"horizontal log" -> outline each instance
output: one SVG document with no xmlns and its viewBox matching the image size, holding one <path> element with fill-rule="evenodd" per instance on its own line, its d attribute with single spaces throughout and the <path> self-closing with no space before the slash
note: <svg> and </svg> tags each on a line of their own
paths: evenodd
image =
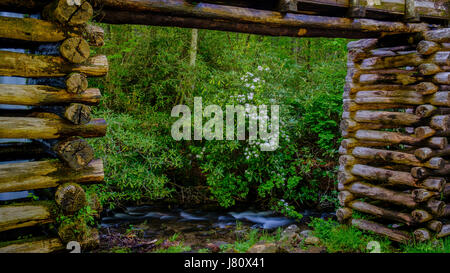
<svg viewBox="0 0 450 273">
<path fill-rule="evenodd" d="M 410 236 L 406 233 L 401 231 L 394 230 L 377 223 L 361 219 L 352 219 L 351 224 L 352 222 L 352 225 L 364 231 L 369 231 L 374 233 L 378 235 L 385 236 L 394 241 L 404 243 L 405 243 L 411 240 Z"/>
<path fill-rule="evenodd" d="M 368 130 L 358 130 L 355 134 L 355 138 L 359 140 L 373 141 L 382 142 L 386 142 L 392 144 L 401 144 L 416 145 L 424 140 L 417 137 L 400 133 L 384 131 Z"/>
<path fill-rule="evenodd" d="M 357 82 L 362 85 L 385 84 L 395 84 L 408 85 L 413 84 L 419 81 L 423 80 L 423 77 L 418 76 L 416 71 L 408 71 L 396 70 L 398 71 L 393 71 L 383 72 L 385 71 L 374 73 L 363 74 L 357 73 L 354 77 L 354 82 Z"/>
<path fill-rule="evenodd" d="M 57 187 L 59 184 L 68 182 L 81 183 L 98 183 L 104 180 L 104 176 L 103 163 L 101 159 L 97 159 L 90 162 L 86 168 L 79 170 L 75 170 L 66 165 L 58 160 L 38 161 L 33 162 L 0 164 L 0 192 L 8 192 L 37 189 Z"/>
<path fill-rule="evenodd" d="M 27 117 L 0 117 L 0 138 L 16 138 L 39 139 L 54 139 L 71 136 L 92 137 L 103 137 L 106 133 L 107 125 L 104 119 L 95 119 L 86 124 L 80 125 L 75 125 L 61 118 L 49 118 Z"/>
<path fill-rule="evenodd" d="M 87 41 L 81 37 L 72 37 L 67 39 L 60 45 L 59 49 L 61 56 L 65 58 L 68 61 L 75 64 L 80 64 L 84 62 L 89 58 L 90 54 L 90 47 Z"/>
<path fill-rule="evenodd" d="M 448 156 L 450 155 L 450 146 L 447 145 L 444 149 L 438 150 L 433 150 L 429 148 L 420 148 L 414 151 L 416 152 L 414 153 L 417 158 L 423 161 L 433 157 L 437 157 Z"/>
<path fill-rule="evenodd" d="M 440 72 L 442 73 L 437 73 L 433 78 L 434 82 L 438 83 L 439 84 L 449 85 L 450 83 L 450 72 Z"/>
<path fill-rule="evenodd" d="M 441 221 L 433 220 L 428 223 L 427 224 L 427 228 L 433 231 L 438 233 L 442 230 L 443 224 Z"/>
<path fill-rule="evenodd" d="M 432 191 L 438 192 L 442 192 L 444 189 L 446 182 L 445 178 L 441 177 L 433 177 L 425 179 L 423 182 L 421 182 L 420 186 L 425 189 Z"/>
<path fill-rule="evenodd" d="M 412 125 L 416 124 L 420 121 L 420 117 L 413 114 L 398 112 L 378 111 L 374 111 L 360 110 L 355 113 L 354 118 L 355 121 L 360 122 L 376 123 L 390 125 Z"/>
<path fill-rule="evenodd" d="M 101 55 L 89 58 L 84 64 L 72 64 L 68 62 L 63 58 L 58 56 L 36 55 L 4 51 L 0 51 L 0 75 L 5 76 L 32 77 L 58 77 L 65 76 L 73 72 L 78 72 L 83 73 L 88 76 L 94 76 L 94 77 L 107 75 L 108 67 L 108 62 L 106 56 Z"/>
<path fill-rule="evenodd" d="M 340 223 L 343 223 L 352 216 L 352 210 L 348 208 L 339 208 L 336 212 L 336 216 L 337 218 Z"/>
<path fill-rule="evenodd" d="M 87 199 L 86 194 L 83 188 L 79 185 L 75 183 L 66 183 L 59 186 L 55 193 L 55 200 L 56 204 L 60 207 L 64 215 L 73 215 L 80 210 L 84 208 L 87 204 Z"/>
<path fill-rule="evenodd" d="M 425 62 L 425 59 L 421 57 L 421 55 L 417 53 L 413 53 L 409 54 L 397 56 L 381 57 L 374 57 L 368 58 L 363 60 L 360 66 L 360 69 L 364 70 L 379 69 L 383 69 L 400 67 L 409 66 L 417 66 Z"/>
<path fill-rule="evenodd" d="M 201 3 L 193 5 L 182 0 L 164 1 L 155 0 L 151 1 L 133 3 L 125 1 L 100 1 L 105 12 L 99 17 L 103 19 L 115 11 L 129 12 L 147 14 L 147 17 L 153 17 L 153 14 L 164 13 L 184 17 L 190 17 L 206 19 L 223 20 L 227 20 L 242 23 L 264 24 L 270 26 L 311 28 L 327 28 L 341 30 L 355 30 L 363 32 L 417 32 L 426 30 L 425 26 L 421 24 L 406 24 L 394 22 L 376 21 L 368 19 L 353 19 L 308 15 L 288 13 L 284 15 L 278 12 L 237 7 Z M 130 23 L 130 20 L 124 20 L 117 16 L 115 18 L 111 16 L 106 21 L 110 23 Z M 129 15 L 128 18 L 133 18 Z"/>
<path fill-rule="evenodd" d="M 67 29 L 62 27 L 58 24 L 52 22 L 31 18 L 25 18 L 3 17 L 0 17 L 0 38 L 19 40 L 42 43 L 60 42 L 68 38 L 81 36 L 88 41 L 90 45 L 97 46 L 103 45 L 104 35 L 104 31 L 100 27 L 92 25 L 85 25 L 68 28 Z"/>
<path fill-rule="evenodd" d="M 39 85 L 20 85 L 0 84 L 0 104 L 24 105 L 33 106 L 56 105 L 60 104 L 77 103 L 92 105 L 98 105 L 101 97 L 100 89 L 92 88 L 88 89 L 81 93 L 76 94 L 67 92 L 66 90 L 54 87 Z"/>
<path fill-rule="evenodd" d="M 445 226 L 444 224 L 441 230 L 436 236 L 438 238 L 442 238 L 450 235 L 450 224 L 446 224 Z"/>
<path fill-rule="evenodd" d="M 411 170 L 411 175 L 416 178 L 419 179 L 424 179 L 431 176 L 445 176 L 450 174 L 450 163 L 448 163 L 444 165 L 444 167 L 438 170 L 431 170 L 426 168 L 420 167 L 413 167 Z"/>
<path fill-rule="evenodd" d="M 376 123 L 358 122 L 352 119 L 342 119 L 340 125 L 340 130 L 343 131 L 350 132 L 354 132 L 358 130 L 372 130 L 389 129 L 398 128 L 398 126 L 397 125 L 393 125 L 378 123 Z M 345 136 L 344 133 L 343 136 Z"/>
<path fill-rule="evenodd" d="M 422 82 L 415 85 L 410 85 L 388 84 L 362 85 L 354 83 L 349 83 L 349 90 L 350 94 L 357 93 L 361 91 L 392 91 L 383 95 L 387 97 L 394 96 L 410 96 L 415 97 L 418 95 L 414 92 L 418 92 L 423 95 L 433 94 L 440 90 L 438 86 L 431 82 Z"/>
<path fill-rule="evenodd" d="M 380 96 L 366 97 L 356 97 L 354 101 L 355 103 L 360 105 L 365 104 L 376 104 L 380 106 L 373 106 L 373 109 L 381 109 L 400 108 L 405 105 L 420 105 L 429 103 L 436 106 L 450 106 L 450 92 L 446 91 L 442 91 L 426 97 L 384 97 Z M 363 109 L 357 109 L 365 107 L 363 106 L 352 105 L 352 108 L 347 107 L 346 110 L 348 111 L 365 110 Z"/>
<path fill-rule="evenodd" d="M 432 105 L 428 104 L 424 104 L 417 107 L 416 106 L 415 114 L 420 117 L 423 118 L 429 117 L 435 114 L 438 110 L 438 108 Z"/>
<path fill-rule="evenodd" d="M 0 246 L 0 253 L 49 253 L 58 251 L 66 249 L 62 242 L 57 238 L 32 238 L 34 239 L 23 241 L 25 240 L 20 240 L 11 242 L 7 242 Z"/>
<path fill-rule="evenodd" d="M 436 196 L 438 194 L 435 192 L 429 191 L 425 189 L 414 189 L 412 192 L 412 194 L 414 201 L 419 203 L 424 202 Z"/>
<path fill-rule="evenodd" d="M 399 89 L 400 90 L 390 91 L 383 90 L 369 91 L 359 91 L 356 95 L 357 98 L 372 97 L 407 97 L 418 98 L 422 98 L 422 93 L 415 91 L 407 91 Z M 438 89 L 436 85 L 436 87 L 436 92 Z"/>
<path fill-rule="evenodd" d="M 445 213 L 445 209 L 446 205 L 445 202 L 439 200 L 433 199 L 429 199 L 426 204 L 426 208 L 434 214 L 435 216 L 440 217 Z"/>
<path fill-rule="evenodd" d="M 440 50 L 441 48 L 439 44 L 435 42 L 423 40 L 424 41 L 419 42 L 417 46 L 417 50 L 420 54 L 425 55 L 430 55 Z"/>
<path fill-rule="evenodd" d="M 414 222 L 419 223 L 423 223 L 431 221 L 433 218 L 433 216 L 431 214 L 424 210 L 417 209 L 417 210 L 412 211 L 411 215 L 414 221 Z"/>
<path fill-rule="evenodd" d="M 342 191 L 338 193 L 338 198 L 340 205 L 344 207 L 345 206 L 351 201 L 355 199 L 355 196 L 351 193 L 348 191 Z"/>
<path fill-rule="evenodd" d="M 413 197 L 409 194 L 395 191 L 376 186 L 361 182 L 356 182 L 348 186 L 348 191 L 358 196 L 371 198 L 373 199 L 382 201 L 410 208 L 414 208 L 417 207 L 417 203 L 413 199 Z"/>
<path fill-rule="evenodd" d="M 358 158 L 372 160 L 379 162 L 389 162 L 406 165 L 412 166 L 425 167 L 435 169 L 441 169 L 445 163 L 443 159 L 438 157 L 433 158 L 426 162 L 422 162 L 416 158 L 415 154 L 412 154 L 401 152 L 386 150 L 372 148 L 362 147 L 357 147 L 352 150 L 352 155 Z"/>
<path fill-rule="evenodd" d="M 26 203 L 11 205 L 0 206 L 0 232 L 3 231 L 20 228 L 43 224 L 51 223 L 55 220 L 54 209 L 55 209 L 52 203 L 46 202 L 37 202 L 33 203 Z"/>
<path fill-rule="evenodd" d="M 353 175 L 359 176 L 367 180 L 386 182 L 393 185 L 405 185 L 413 187 L 418 187 L 417 179 L 414 178 L 410 173 L 406 172 L 395 171 L 386 169 L 373 167 L 367 165 L 357 164 L 350 170 Z"/>
<path fill-rule="evenodd" d="M 63 139 L 58 141 L 52 146 L 52 150 L 57 154 L 60 159 L 68 164 L 72 169 L 79 170 L 85 168 L 94 158 L 94 151 L 92 147 L 83 139 L 76 137 L 69 137 L 71 138 Z"/>
<path fill-rule="evenodd" d="M 432 30 L 424 32 L 423 35 L 425 40 L 441 43 L 449 43 L 450 41 L 450 32 L 449 28 L 444 28 L 442 29 Z"/>
<path fill-rule="evenodd" d="M 379 217 L 401 222 L 410 225 L 414 224 L 414 221 L 411 215 L 406 213 L 393 211 L 388 209 L 376 206 L 369 203 L 364 202 L 360 201 L 353 201 L 348 204 L 348 207 L 358 211 Z"/>
</svg>

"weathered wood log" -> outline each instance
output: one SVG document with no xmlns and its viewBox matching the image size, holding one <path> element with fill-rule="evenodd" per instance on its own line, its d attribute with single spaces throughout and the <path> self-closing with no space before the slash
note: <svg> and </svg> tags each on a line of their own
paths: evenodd
<svg viewBox="0 0 450 273">
<path fill-rule="evenodd" d="M 73 183 L 66 183 L 59 186 L 56 191 L 55 196 L 55 200 L 56 204 L 60 207 L 64 214 L 65 215 L 72 215 L 82 209 L 87 205 L 87 201 L 86 194 L 82 187 L 80 185 Z"/>
<path fill-rule="evenodd" d="M 412 194 L 414 201 L 419 203 L 424 202 L 436 196 L 438 194 L 435 192 L 429 191 L 425 189 L 414 189 L 412 192 Z"/>
<path fill-rule="evenodd" d="M 417 46 L 417 50 L 420 54 L 425 55 L 430 55 L 440 50 L 441 46 L 437 43 L 430 41 L 422 40 L 424 41 L 419 42 Z"/>
<path fill-rule="evenodd" d="M 87 78 L 84 74 L 77 73 L 73 73 L 66 77 L 66 89 L 68 93 L 77 94 L 84 92 L 88 87 L 88 83 Z"/>
<path fill-rule="evenodd" d="M 351 224 L 352 222 L 352 225 L 360 229 L 365 231 L 369 231 L 375 233 L 375 234 L 385 236 L 394 241 L 404 243 L 409 241 L 410 240 L 410 236 L 406 233 L 401 231 L 391 229 L 377 223 L 361 219 L 352 219 Z"/>
<path fill-rule="evenodd" d="M 99 103 L 101 96 L 100 90 L 95 88 L 88 89 L 81 93 L 75 94 L 66 92 L 66 90 L 54 87 L 39 85 L 20 85 L 0 84 L 0 104 L 25 105 L 34 106 L 57 105 L 71 103 L 81 103 L 91 105 L 96 105 Z"/>
<path fill-rule="evenodd" d="M 108 62 L 106 57 L 101 55 L 89 58 L 84 64 L 72 64 L 68 62 L 61 57 L 57 56 L 36 55 L 4 51 L 0 51 L 0 75 L 5 76 L 32 77 L 56 77 L 65 76 L 73 72 L 78 72 L 83 73 L 88 76 L 105 76 L 108 70 Z"/>
<path fill-rule="evenodd" d="M 369 166 L 360 164 L 355 164 L 351 170 L 351 173 L 354 175 L 359 176 L 365 179 L 375 181 L 386 182 L 393 185 L 405 185 L 413 187 L 418 187 L 417 181 L 410 173 L 390 170 L 379 168 Z"/>
<path fill-rule="evenodd" d="M 440 66 L 433 63 L 423 63 L 425 64 L 421 64 L 418 68 L 420 73 L 425 76 L 434 75 L 440 72 L 442 72 L 442 70 Z"/>
<path fill-rule="evenodd" d="M 437 157 L 446 156 L 450 155 L 450 146 L 447 145 L 446 147 L 440 150 L 433 150 L 429 148 L 420 148 L 414 151 L 416 152 L 414 153 L 417 158 L 423 161 L 428 159 L 432 157 Z"/>
<path fill-rule="evenodd" d="M 424 180 L 420 185 L 423 188 L 432 191 L 439 192 L 441 192 L 445 189 L 444 188 L 446 181 L 444 178 L 440 177 L 432 177 Z"/>
<path fill-rule="evenodd" d="M 54 207 L 52 203 L 48 202 L 36 202 L 32 203 L 22 203 L 11 205 L 0 206 L 0 231 L 4 231 L 14 229 L 49 223 L 53 222 L 55 220 L 55 216 Z"/>
<path fill-rule="evenodd" d="M 348 191 L 342 191 L 338 193 L 338 198 L 340 205 L 344 207 L 345 206 L 351 201 L 355 199 L 355 196 L 351 193 Z"/>
<path fill-rule="evenodd" d="M 80 138 L 75 137 L 71 137 L 57 142 L 52 148 L 56 153 L 60 159 L 67 163 L 70 167 L 76 170 L 79 170 L 87 166 L 94 158 L 94 151 L 92 147 L 84 140 Z"/>
<path fill-rule="evenodd" d="M 49 238 L 51 239 L 43 238 L 34 238 L 30 240 L 19 240 L 10 242 L 6 242 L 5 244 L 0 246 L 0 253 L 49 253 L 59 251 L 65 249 L 65 247 L 62 243 L 59 238 Z"/>
<path fill-rule="evenodd" d="M 446 130 L 450 129 L 450 115 L 437 115 L 433 117 L 432 118 L 430 121 L 430 126 L 435 129 L 438 130 Z"/>
<path fill-rule="evenodd" d="M 445 226 L 444 224 L 441 230 L 436 236 L 438 238 L 442 238 L 450 235 L 450 224 L 446 224 Z"/>
<path fill-rule="evenodd" d="M 80 37 L 74 37 L 66 39 L 60 46 L 59 49 L 62 56 L 67 60 L 72 63 L 79 64 L 85 62 L 89 57 L 90 53 L 90 49 L 89 45 L 86 40 Z"/>
<path fill-rule="evenodd" d="M 449 66 L 450 64 L 450 51 L 439 51 L 441 52 L 437 52 L 428 59 L 429 62 L 442 66 Z"/>
<path fill-rule="evenodd" d="M 410 225 L 414 224 L 414 221 L 411 215 L 406 213 L 393 211 L 388 209 L 376 206 L 366 202 L 358 201 L 353 201 L 348 204 L 348 207 L 361 212 L 373 215 L 379 217 L 401 222 Z"/>
<path fill-rule="evenodd" d="M 359 178 L 351 174 L 349 171 L 345 170 L 340 170 L 338 174 L 338 182 L 343 184 L 344 185 L 348 184 L 352 182 L 358 181 L 359 179 Z"/>
<path fill-rule="evenodd" d="M 445 164 L 444 167 L 438 170 L 432 170 L 421 167 L 413 167 L 411 170 L 411 175 L 417 179 L 424 179 L 431 176 L 442 176 L 449 175 L 450 173 L 450 164 Z"/>
<path fill-rule="evenodd" d="M 89 106 L 82 104 L 76 103 L 72 103 L 65 109 L 64 116 L 66 119 L 77 125 L 81 125 L 89 123 L 91 120 L 91 109 Z"/>
<path fill-rule="evenodd" d="M 59 0 L 55 0 L 44 8 L 42 13 L 43 17 L 49 20 L 58 22 L 64 25 L 72 26 L 81 25 L 87 22 L 93 15 L 93 9 L 89 2 L 85 0 L 75 1 Z"/>
<path fill-rule="evenodd" d="M 423 242 L 427 241 L 431 239 L 431 233 L 425 228 L 421 228 L 416 230 L 413 232 L 414 237 L 417 242 Z"/>
<path fill-rule="evenodd" d="M 17 40 L 36 42 L 60 42 L 71 37 L 82 37 L 90 42 L 88 43 L 94 46 L 103 46 L 104 32 L 102 28 L 94 25 L 85 25 L 73 27 L 67 29 L 62 27 L 58 24 L 47 21 L 31 18 L 25 18 L 3 17 L 0 17 L 0 38 L 12 39 Z"/>
<path fill-rule="evenodd" d="M 420 139 L 425 139 L 433 136 L 436 135 L 437 131 L 433 129 L 428 126 L 421 126 L 414 129 L 414 133 L 415 137 L 419 138 Z"/>
<path fill-rule="evenodd" d="M 409 208 L 415 208 L 417 205 L 410 194 L 395 191 L 376 186 L 361 182 L 355 182 L 348 187 L 348 191 L 358 196 L 366 197 L 390 203 L 408 207 Z"/>
<path fill-rule="evenodd" d="M 105 135 L 107 126 L 106 122 L 102 119 L 95 119 L 86 124 L 80 125 L 75 125 L 63 119 L 53 118 L 16 117 L 0 117 L 0 138 L 16 138 L 39 139 L 55 139 L 70 136 L 93 137 L 100 137 Z"/>
<path fill-rule="evenodd" d="M 391 96 L 410 96 L 415 97 L 417 96 L 417 92 L 423 95 L 427 95 L 435 93 L 439 90 L 438 86 L 431 82 L 422 82 L 415 85 L 409 85 L 405 86 L 403 85 L 387 84 L 367 85 L 363 85 L 352 83 L 349 84 L 349 90 L 350 94 L 358 93 L 362 91 L 385 91 L 384 96 L 388 97 Z M 391 91 L 387 93 L 386 91 Z"/>
<path fill-rule="evenodd" d="M 340 223 L 343 223 L 352 216 L 352 210 L 344 207 L 345 208 L 339 208 L 336 212 L 336 216 L 337 218 Z"/>
<path fill-rule="evenodd" d="M 407 105 L 418 105 L 425 104 L 429 103 L 436 106 L 450 106 L 450 92 L 442 91 L 426 97 L 384 97 L 380 96 L 366 97 L 356 97 L 355 100 L 344 100 L 344 103 L 348 103 L 348 107 L 344 105 L 344 110 L 349 111 L 366 110 L 377 109 L 384 109 L 401 108 Z M 373 106 L 369 109 L 369 106 L 362 106 L 362 104 L 378 104 Z M 352 105 L 352 101 L 353 102 L 357 103 Z"/>
<path fill-rule="evenodd" d="M 414 222 L 419 223 L 424 223 L 432 220 L 433 218 L 433 216 L 431 214 L 424 210 L 417 209 L 417 210 L 412 211 L 411 215 L 414 221 Z"/>
<path fill-rule="evenodd" d="M 355 113 L 354 120 L 358 122 L 380 123 L 390 125 L 412 125 L 416 124 L 420 121 L 420 117 L 413 114 L 410 114 L 398 112 L 378 111 L 374 111 L 360 110 Z"/>
<path fill-rule="evenodd" d="M 97 159 L 90 162 L 86 168 L 77 171 L 67 166 L 58 160 L 40 161 L 20 163 L 12 163 L 0 165 L 0 192 L 9 192 L 27 190 L 46 188 L 57 187 L 59 184 L 68 182 L 81 183 L 98 183 L 102 182 L 104 178 L 103 163 L 101 159 Z"/>
<path fill-rule="evenodd" d="M 381 71 L 376 73 L 360 74 L 364 72 L 356 73 L 354 77 L 354 81 L 359 83 L 363 85 L 384 84 L 395 84 L 408 85 L 413 84 L 419 81 L 423 80 L 423 77 L 417 76 L 417 72 L 413 71 L 404 71 L 398 69 L 394 71 Z"/>
<path fill-rule="evenodd" d="M 416 91 L 399 90 L 391 91 L 379 90 L 375 90 L 377 91 L 359 91 L 356 96 L 357 98 L 372 97 L 407 97 L 418 98 L 422 98 L 422 94 Z M 437 86 L 436 88 L 436 92 L 438 90 Z"/>
<path fill-rule="evenodd" d="M 437 73 L 433 78 L 434 81 L 439 84 L 443 84 L 447 85 L 450 84 L 450 72 L 440 72 L 442 73 Z"/>
<path fill-rule="evenodd" d="M 358 122 L 354 120 L 350 119 L 342 119 L 340 125 L 340 129 L 342 133 L 343 131 L 350 132 L 354 132 L 360 130 L 371 130 L 390 129 L 399 127 L 397 125 L 378 123 L 374 123 Z"/>
<path fill-rule="evenodd" d="M 389 162 L 406 165 L 413 166 L 426 167 L 434 169 L 439 169 L 443 167 L 445 163 L 443 159 L 438 157 L 433 158 L 426 162 L 422 162 L 416 158 L 416 156 L 412 154 L 394 151 L 377 149 L 364 147 L 357 147 L 352 150 L 352 155 L 358 158 L 380 161 Z"/>
<path fill-rule="evenodd" d="M 441 221 L 435 220 L 431 220 L 431 221 L 427 223 L 427 228 L 435 232 L 439 233 L 442 229 L 443 223 Z"/>
<path fill-rule="evenodd" d="M 423 118 L 429 117 L 436 113 L 438 109 L 434 106 L 429 104 L 424 104 L 426 105 L 421 105 L 417 107 L 416 106 L 415 114 L 420 117 Z"/>
<path fill-rule="evenodd" d="M 383 131 L 369 130 L 358 130 L 355 134 L 356 139 L 360 140 L 371 141 L 382 142 L 386 142 L 392 144 L 401 144 L 416 145 L 424 140 L 413 136 L 403 134 L 394 132 Z"/>
<path fill-rule="evenodd" d="M 444 28 L 442 29 L 432 30 L 424 32 L 423 35 L 425 40 L 441 43 L 449 43 L 450 41 L 450 29 L 448 28 Z"/>
<path fill-rule="evenodd" d="M 440 217 L 444 214 L 446 205 L 445 202 L 438 200 L 434 199 L 430 199 L 426 204 L 426 208 L 438 217 Z"/>
<path fill-rule="evenodd" d="M 296 12 L 297 10 L 298 1 L 296 0 L 279 0 L 278 3 L 278 11 L 283 12 L 281 13 L 292 12 Z"/>
<path fill-rule="evenodd" d="M 425 61 L 419 54 L 415 53 L 403 55 L 398 56 L 382 57 L 374 57 L 368 58 L 363 60 L 360 66 L 360 69 L 364 70 L 392 68 L 408 66 L 417 66 L 425 62 Z"/>
</svg>

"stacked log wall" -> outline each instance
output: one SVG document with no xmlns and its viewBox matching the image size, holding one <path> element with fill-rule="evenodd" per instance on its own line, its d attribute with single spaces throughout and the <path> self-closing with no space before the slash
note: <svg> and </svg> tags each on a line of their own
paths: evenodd
<svg viewBox="0 0 450 273">
<path fill-rule="evenodd" d="M 13 231 L 41 225 L 53 238 L 34 238 L 30 240 L 0 242 L 0 252 L 51 252 L 63 250 L 69 241 L 79 241 L 83 250 L 94 247 L 99 243 L 98 232 L 73 216 L 89 205 L 98 217 L 102 209 L 94 194 L 87 195 L 82 185 L 104 182 L 103 160 L 95 158 L 93 148 L 87 143 L 86 138 L 101 137 L 106 134 L 107 124 L 103 119 L 92 117 L 91 108 L 99 103 L 101 96 L 101 90 L 88 86 L 88 77 L 98 77 L 106 75 L 108 68 L 106 56 L 91 56 L 91 47 L 103 46 L 103 29 L 87 22 L 93 17 L 93 9 L 89 2 L 84 0 L 76 1 L 54 0 L 43 5 L 37 18 L 22 18 L 0 17 L 0 41 L 6 45 L 28 49 L 31 42 L 34 48 L 54 42 L 57 54 L 46 55 L 40 51 L 22 53 L 0 50 L 0 76 L 26 77 L 28 85 L 0 84 L 0 103 L 9 106 L 0 110 L 0 162 L 0 193 L 48 189 L 55 194 L 46 201 L 8 202 L 0 205 L 0 233 Z M 62 215 L 73 218 L 75 222 L 69 224 L 60 220 Z M 49 222 L 57 226 L 54 231 Z M 55 80 L 63 78 L 62 84 Z M 17 139 L 27 139 L 26 143 Z"/>
<path fill-rule="evenodd" d="M 395 35 L 390 35 L 377 39 L 365 39 L 348 43 L 348 71 L 343 98 L 344 108 L 341 125 L 341 131 L 344 138 L 340 146 L 339 197 L 341 207 L 337 212 L 338 220 L 375 233 L 386 236 L 395 241 L 403 242 L 413 240 L 424 241 L 449 235 L 450 197 L 449 179 L 450 175 L 450 154 L 449 150 L 450 124 L 450 28 L 441 28 L 423 32 L 418 35 L 411 35 L 410 39 L 400 39 Z"/>
</svg>

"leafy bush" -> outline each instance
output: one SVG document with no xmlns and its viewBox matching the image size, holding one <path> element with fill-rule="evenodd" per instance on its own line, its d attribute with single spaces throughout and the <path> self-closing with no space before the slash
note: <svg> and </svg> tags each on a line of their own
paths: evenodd
<svg viewBox="0 0 450 273">
<path fill-rule="evenodd" d="M 186 188 L 200 186 L 207 187 L 212 200 L 225 207 L 233 206 L 237 202 L 257 202 L 261 205 L 271 207 L 291 216 L 302 217 L 294 210 L 299 207 L 316 205 L 323 200 L 333 200 L 337 151 L 339 139 L 338 122 L 341 112 L 342 93 L 346 71 L 346 40 L 278 38 L 200 30 L 196 67 L 189 66 L 190 30 L 183 29 L 137 26 L 105 26 L 107 39 L 105 48 L 97 49 L 96 53 L 107 54 L 110 64 L 110 72 L 106 78 L 94 80 L 90 86 L 99 86 L 104 95 L 100 109 L 96 115 L 105 117 L 110 125 L 106 138 L 91 141 L 99 155 L 104 158 L 106 165 L 106 184 L 97 186 L 103 202 L 113 206 L 124 201 L 143 202 L 165 198 Z M 172 107 L 178 104 L 193 105 L 194 96 L 202 97 L 204 105 L 217 104 L 224 108 L 226 104 L 280 105 L 280 139 L 279 148 L 272 152 L 261 152 L 257 142 L 241 141 L 174 141 L 170 135 L 170 127 L 175 120 L 169 116 Z"/>
</svg>

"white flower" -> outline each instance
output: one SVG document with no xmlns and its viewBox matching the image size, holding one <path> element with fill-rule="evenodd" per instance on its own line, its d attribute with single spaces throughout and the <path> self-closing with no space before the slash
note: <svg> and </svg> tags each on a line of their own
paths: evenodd
<svg viewBox="0 0 450 273">
<path fill-rule="evenodd" d="M 263 70 L 263 67 L 262 66 L 258 66 L 258 70 L 261 71 Z"/>
<path fill-rule="evenodd" d="M 255 93 L 249 93 L 248 95 L 248 99 L 251 100 L 253 100 L 254 94 Z"/>
<path fill-rule="evenodd" d="M 252 85 L 249 87 L 253 90 L 256 88 L 254 87 L 256 86 Z"/>
</svg>

